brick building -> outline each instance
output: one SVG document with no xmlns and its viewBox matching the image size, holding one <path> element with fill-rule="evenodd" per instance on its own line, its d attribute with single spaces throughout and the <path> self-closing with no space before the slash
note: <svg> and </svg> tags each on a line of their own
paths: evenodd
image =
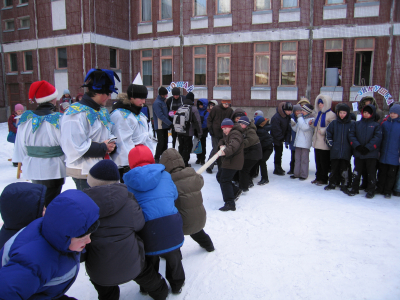
<svg viewBox="0 0 400 300">
<path fill-rule="evenodd" d="M 400 0 L 150 0 L 102 0 L 1 0 L 1 31 L 0 120 L 5 121 L 10 109 L 18 102 L 30 108 L 36 107 L 28 103 L 28 91 L 32 81 L 45 80 L 54 83 L 60 94 L 68 87 L 73 97 L 82 91 L 83 77 L 90 68 L 112 68 L 119 76 L 122 82 L 117 85 L 123 92 L 139 71 L 149 91 L 150 105 L 160 85 L 168 86 L 171 82 L 186 81 L 194 85 L 196 98 L 221 99 L 228 96 L 235 107 L 246 107 L 250 112 L 261 107 L 271 115 L 279 101 L 296 101 L 305 96 L 313 101 L 319 93 L 326 93 L 338 101 L 354 101 L 361 87 L 377 85 L 387 88 L 395 101 L 399 101 L 400 87 Z M 383 96 L 374 93 L 381 108 L 385 102 Z"/>
</svg>

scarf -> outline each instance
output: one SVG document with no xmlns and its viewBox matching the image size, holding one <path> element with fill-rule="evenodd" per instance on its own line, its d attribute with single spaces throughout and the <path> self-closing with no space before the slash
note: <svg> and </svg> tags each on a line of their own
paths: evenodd
<svg viewBox="0 0 400 300">
<path fill-rule="evenodd" d="M 320 116 L 321 117 L 321 120 L 320 127 L 326 127 L 325 120 L 327 111 L 328 112 L 332 110 L 330 109 L 329 109 L 324 113 L 323 114 L 321 110 L 320 112 L 319 110 L 318 115 L 314 123 L 314 127 L 317 127 Z M 321 116 L 322 115 L 322 118 Z"/>
</svg>

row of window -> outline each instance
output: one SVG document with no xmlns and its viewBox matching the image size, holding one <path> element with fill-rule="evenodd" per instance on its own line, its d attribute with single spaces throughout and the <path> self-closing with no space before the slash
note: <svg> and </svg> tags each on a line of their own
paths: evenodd
<svg viewBox="0 0 400 300">
<path fill-rule="evenodd" d="M 12 7 L 13 5 L 13 0 L 4 0 L 4 7 Z M 29 0 L 18 0 L 18 4 L 24 4 L 29 2 Z"/>
<path fill-rule="evenodd" d="M 140 0 L 141 22 L 147 22 L 152 20 L 152 0 Z M 160 0 L 160 19 L 173 19 L 172 10 L 173 0 Z M 207 0 L 193 0 L 193 16 L 207 16 Z M 215 10 L 216 14 L 231 14 L 231 0 L 216 0 Z M 271 10 L 271 0 L 254 0 L 254 10 L 256 11 Z M 280 0 L 281 9 L 299 8 L 299 0 Z M 325 0 L 325 5 L 336 5 L 345 4 L 347 0 Z M 368 2 L 373 2 L 378 0 L 356 0 L 357 3 Z"/>
<path fill-rule="evenodd" d="M 18 29 L 29 29 L 30 27 L 30 17 L 28 16 L 22 16 L 24 17 L 20 17 L 17 19 Z M 15 29 L 15 20 L 13 19 L 7 19 L 5 20 L 4 21 L 4 31 L 14 31 Z"/>
</svg>

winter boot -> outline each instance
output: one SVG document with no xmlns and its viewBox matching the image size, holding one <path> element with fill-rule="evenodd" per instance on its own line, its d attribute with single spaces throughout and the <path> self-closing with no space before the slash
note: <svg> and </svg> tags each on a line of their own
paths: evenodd
<svg viewBox="0 0 400 300">
<path fill-rule="evenodd" d="M 328 183 L 330 184 L 326 186 L 325 185 L 324 190 L 334 190 L 336 187 L 336 185 L 331 183 Z"/>
<path fill-rule="evenodd" d="M 200 161 L 202 160 L 198 159 L 197 159 L 195 163 L 196 164 L 200 164 Z"/>
<path fill-rule="evenodd" d="M 391 194 L 384 194 L 384 198 L 387 199 L 391 199 Z"/>
<path fill-rule="evenodd" d="M 269 181 L 268 178 L 261 178 L 261 181 L 260 181 L 256 184 L 261 186 L 266 184 L 270 182 Z"/>
<path fill-rule="evenodd" d="M 375 194 L 374 191 L 368 191 L 366 195 L 366 199 L 367 198 L 371 199 L 374 198 Z"/>
<path fill-rule="evenodd" d="M 205 160 L 200 160 L 200 165 L 204 165 L 205 164 Z"/>
<path fill-rule="evenodd" d="M 220 211 L 235 211 L 236 209 L 234 201 L 227 201 L 223 207 L 219 208 Z"/>
<path fill-rule="evenodd" d="M 350 190 L 348 190 L 347 195 L 352 196 L 357 195 L 355 194 L 359 194 L 359 190 L 357 190 L 353 188 Z"/>
<path fill-rule="evenodd" d="M 209 166 L 206 170 L 206 171 L 208 174 L 212 174 L 213 172 L 211 168 Z"/>
<path fill-rule="evenodd" d="M 281 176 L 284 176 L 285 174 L 285 172 L 280 165 L 275 165 L 275 168 L 273 174 Z"/>
</svg>

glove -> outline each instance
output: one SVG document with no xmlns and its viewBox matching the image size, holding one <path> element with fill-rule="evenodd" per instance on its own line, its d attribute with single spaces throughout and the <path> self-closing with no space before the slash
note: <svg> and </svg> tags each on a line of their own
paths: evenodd
<svg viewBox="0 0 400 300">
<path fill-rule="evenodd" d="M 363 155 L 365 155 L 369 153 L 369 149 L 363 146 L 360 146 L 360 145 L 356 147 L 356 150 L 362 154 Z"/>
<path fill-rule="evenodd" d="M 285 148 L 288 149 L 289 147 L 289 143 L 285 142 Z"/>
<path fill-rule="evenodd" d="M 296 123 L 293 118 L 292 120 L 291 118 L 290 123 L 291 121 L 291 126 L 295 126 L 296 124 Z"/>
<path fill-rule="evenodd" d="M 209 129 L 209 132 L 211 136 L 215 136 L 214 135 L 213 129 Z"/>
</svg>

